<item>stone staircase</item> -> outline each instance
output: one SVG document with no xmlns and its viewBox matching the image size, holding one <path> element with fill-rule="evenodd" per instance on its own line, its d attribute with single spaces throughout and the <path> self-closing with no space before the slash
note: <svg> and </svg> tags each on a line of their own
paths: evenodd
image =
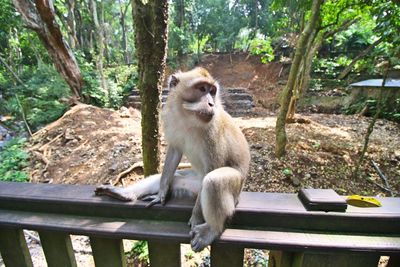
<svg viewBox="0 0 400 267">
<path fill-rule="evenodd" d="M 225 109 L 231 116 L 237 117 L 249 115 L 253 114 L 254 104 L 252 95 L 248 93 L 247 89 L 241 88 L 224 88 L 221 96 Z M 141 104 L 140 96 L 139 91 L 135 89 L 127 99 L 126 106 L 135 108 L 140 110 Z M 165 88 L 162 92 L 162 101 L 163 106 L 167 98 L 168 94 L 168 90 Z"/>
</svg>

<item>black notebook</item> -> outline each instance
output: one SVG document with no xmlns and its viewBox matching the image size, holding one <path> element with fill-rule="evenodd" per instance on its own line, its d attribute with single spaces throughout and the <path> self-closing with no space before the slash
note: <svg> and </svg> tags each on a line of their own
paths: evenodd
<svg viewBox="0 0 400 267">
<path fill-rule="evenodd" d="M 331 211 L 344 212 L 347 208 L 347 204 L 344 197 L 342 197 L 335 192 L 334 190 L 330 189 L 301 189 L 298 194 L 298 196 L 307 210 L 314 211 Z"/>
</svg>

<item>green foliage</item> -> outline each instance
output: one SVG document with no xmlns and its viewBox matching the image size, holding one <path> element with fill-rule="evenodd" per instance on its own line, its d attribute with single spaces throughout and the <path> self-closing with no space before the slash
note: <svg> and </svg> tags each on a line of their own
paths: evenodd
<svg viewBox="0 0 400 267">
<path fill-rule="evenodd" d="M 289 168 L 286 168 L 282 170 L 282 173 L 286 176 L 292 176 L 293 175 L 293 171 Z"/>
<path fill-rule="evenodd" d="M 23 170 L 28 164 L 28 155 L 23 149 L 24 143 L 25 145 L 26 139 L 24 138 L 15 138 L 10 140 L 2 150 L 0 150 L 0 181 L 26 182 L 28 179 L 28 174 Z"/>
<path fill-rule="evenodd" d="M 274 51 L 271 45 L 271 41 L 270 38 L 265 37 L 259 34 L 258 38 L 256 38 L 250 41 L 250 43 L 249 50 L 251 54 L 256 55 L 260 55 L 262 63 L 267 64 L 265 63 L 271 62 L 274 58 Z"/>
<path fill-rule="evenodd" d="M 134 262 L 138 263 L 139 261 L 141 267 L 142 266 L 148 266 L 150 265 L 148 249 L 148 243 L 145 241 L 135 241 L 135 242 L 132 248 L 127 254 L 128 258 L 133 258 L 134 260 Z M 138 264 L 137 264 L 134 266 L 139 265 L 139 264 Z"/>
<path fill-rule="evenodd" d="M 26 116 L 27 122 L 33 129 L 37 129 L 42 126 L 59 118 L 65 111 L 67 106 L 61 99 L 69 97 L 70 93 L 69 87 L 52 66 L 42 64 L 41 63 L 37 69 L 32 69 L 26 68 L 21 77 L 25 84 L 25 86 L 19 85 L 21 84 L 14 85 L 12 81 L 6 78 L 0 85 L 4 93 L 4 97 L 0 102 L 0 113 L 12 115 L 21 121 L 21 111 L 16 98 L 17 94 Z"/>
<path fill-rule="evenodd" d="M 356 102 L 352 104 L 348 107 L 343 110 L 347 114 L 355 114 L 359 113 L 366 108 L 367 112 L 366 111 L 365 115 L 370 116 L 374 116 L 376 112 L 377 108 L 378 100 L 375 98 L 368 98 L 362 97 Z M 382 109 L 380 114 L 380 118 L 384 118 L 390 120 L 400 123 L 400 98 L 395 99 L 391 99 L 383 97 L 382 101 L 383 101 Z"/>
<path fill-rule="evenodd" d="M 336 78 L 342 69 L 346 66 L 347 62 L 352 61 L 343 56 L 342 56 L 338 58 L 317 58 L 317 59 L 313 61 L 313 71 L 320 74 L 325 77 L 330 78 Z"/>
<path fill-rule="evenodd" d="M 137 67 L 133 65 L 129 66 L 125 65 L 115 67 L 111 67 L 104 70 L 105 75 L 108 79 L 109 93 L 108 100 L 106 104 L 107 107 L 115 108 L 119 108 L 122 104 L 125 97 L 129 96 L 132 90 L 136 85 L 138 81 Z"/>
<path fill-rule="evenodd" d="M 108 90 L 104 90 L 100 85 L 100 78 L 94 64 L 86 60 L 82 53 L 76 53 L 76 57 L 78 61 L 84 81 L 84 86 L 82 91 L 87 103 L 101 107 L 105 107 L 118 109 L 122 104 L 125 97 L 128 96 L 133 87 L 136 85 L 138 79 L 137 74 L 137 67 L 133 65 L 124 65 L 113 67 L 105 68 L 104 73 L 107 78 L 106 79 Z"/>
</svg>

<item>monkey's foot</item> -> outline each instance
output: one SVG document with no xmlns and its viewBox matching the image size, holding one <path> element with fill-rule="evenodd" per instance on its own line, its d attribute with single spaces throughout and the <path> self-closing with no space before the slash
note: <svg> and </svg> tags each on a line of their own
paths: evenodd
<svg viewBox="0 0 400 267">
<path fill-rule="evenodd" d="M 99 196 L 104 195 L 123 201 L 127 201 L 126 202 L 134 200 L 135 199 L 131 197 L 126 195 L 121 192 L 121 189 L 113 186 L 106 185 L 102 185 L 95 188 L 95 195 Z"/>
<path fill-rule="evenodd" d="M 191 233 L 190 231 L 191 239 L 191 246 L 193 251 L 198 252 L 202 250 L 207 246 L 211 244 L 219 235 L 219 233 L 211 229 L 209 225 L 207 223 L 203 223 L 192 228 Z"/>
</svg>

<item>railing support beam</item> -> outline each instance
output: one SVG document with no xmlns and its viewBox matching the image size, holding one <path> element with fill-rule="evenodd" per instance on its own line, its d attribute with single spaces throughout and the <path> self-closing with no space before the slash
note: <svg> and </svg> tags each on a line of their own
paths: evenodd
<svg viewBox="0 0 400 267">
<path fill-rule="evenodd" d="M 238 246 L 227 244 L 220 244 L 216 243 L 211 246 L 211 266 L 214 267 L 222 267 L 226 266 L 235 267 L 239 267 L 243 266 L 244 252 L 244 248 L 240 246 Z"/>
<path fill-rule="evenodd" d="M 50 231 L 40 231 L 39 234 L 43 250 L 47 261 L 48 267 L 56 267 L 60 266 L 69 267 L 75 267 L 77 266 L 70 236 L 67 234 L 58 232 Z"/>
<path fill-rule="evenodd" d="M 22 229 L 14 229 L 0 228 L 0 251 L 4 262 L 7 267 L 33 267 L 32 260 L 26 242 L 23 231 Z"/>
<path fill-rule="evenodd" d="M 181 267 L 181 262 L 180 243 L 174 242 L 167 242 L 151 240 L 152 241 L 148 241 L 148 247 L 149 251 L 150 263 L 151 267 Z"/>
<path fill-rule="evenodd" d="M 126 267 L 126 260 L 123 247 L 123 243 L 121 239 L 102 238 L 90 236 L 90 242 L 94 259 L 95 265 L 97 267 L 107 267 L 111 266 L 116 267 Z"/>
</svg>

